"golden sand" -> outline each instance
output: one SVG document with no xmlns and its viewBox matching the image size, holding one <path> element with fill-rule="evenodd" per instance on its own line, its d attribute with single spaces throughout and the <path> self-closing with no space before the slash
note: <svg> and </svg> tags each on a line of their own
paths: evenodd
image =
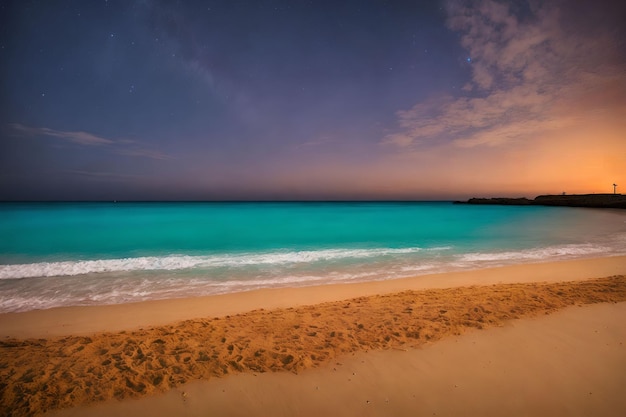
<svg viewBox="0 0 626 417">
<path fill-rule="evenodd" d="M 297 372 L 324 364 L 342 355 L 358 351 L 401 349 L 415 347 L 472 329 L 500 326 L 507 320 L 547 314 L 568 306 L 605 302 L 626 301 L 626 276 L 619 275 L 595 280 L 541 284 L 536 283 L 506 284 L 411 291 L 322 303 L 317 305 L 254 311 L 230 316 L 188 320 L 173 324 L 130 331 L 94 333 L 88 336 L 51 337 L 44 339 L 6 339 L 0 342 L 0 414 L 20 416 L 41 414 L 47 411 L 116 398 L 138 397 L 167 390 L 194 379 L 205 379 L 243 372 L 257 373 L 279 371 Z"/>
<path fill-rule="evenodd" d="M 448 337 L 415 349 L 357 351 L 317 367 L 298 372 L 237 373 L 227 377 L 192 381 L 161 394 L 95 403 L 49 412 L 48 417 L 135 417 L 141 415 L 156 417 L 184 416 L 189 417 L 223 416 L 236 417 L 317 417 L 322 416 L 345 417 L 427 417 L 438 416 L 523 417 L 626 416 L 626 302 L 572 306 L 547 315 L 508 321 L 504 325 Z"/>
</svg>

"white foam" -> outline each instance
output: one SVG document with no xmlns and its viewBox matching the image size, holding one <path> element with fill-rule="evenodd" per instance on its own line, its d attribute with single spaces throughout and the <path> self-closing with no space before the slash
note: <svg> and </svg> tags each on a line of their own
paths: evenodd
<svg viewBox="0 0 626 417">
<path fill-rule="evenodd" d="M 276 265 L 296 263 L 306 263 L 353 258 L 370 258 L 380 256 L 390 256 L 408 254 L 420 252 L 421 248 L 407 248 L 342 249 L 330 249 L 314 251 L 281 251 L 256 254 L 246 253 L 242 254 L 197 256 L 179 255 L 173 255 L 161 257 L 145 257 L 97 260 L 46 262 L 23 264 L 0 265 L 0 279 L 10 279 L 39 277 L 68 276 L 92 273 L 156 270 L 179 270 L 195 268 L 230 267 L 238 267 L 254 265 Z"/>
<path fill-rule="evenodd" d="M 360 281 L 371 279 L 380 279 L 381 275 L 380 271 L 373 272 L 341 273 L 336 272 L 326 275 L 296 275 L 257 277 L 252 279 L 233 279 L 225 281 L 217 281 L 204 278 L 187 278 L 126 281 L 122 279 L 100 280 L 92 277 L 78 289 L 72 284 L 77 278 L 67 277 L 62 279 L 61 286 L 43 291 L 24 289 L 22 295 L 15 292 L 0 295 L 0 313 L 16 312 L 67 306 L 116 304 L 152 300 L 233 293 L 264 288 L 297 287 L 328 284 L 334 282 Z"/>
<path fill-rule="evenodd" d="M 571 244 L 573 245 L 557 246 L 516 251 L 494 252 L 480 253 L 482 252 L 464 254 L 459 257 L 459 261 L 468 262 L 500 261 L 523 260 L 537 260 L 557 258 L 565 258 L 582 256 L 609 252 L 611 248 L 589 244 Z"/>
<path fill-rule="evenodd" d="M 279 251 L 263 253 L 245 253 L 226 255 L 145 257 L 71 262 L 55 262 L 0 266 L 0 278 L 8 279 L 33 277 L 33 279 L 4 281 L 0 297 L 0 312 L 23 311 L 73 305 L 92 305 L 113 304 L 170 298 L 220 294 L 252 290 L 262 288 L 293 287 L 343 282 L 384 280 L 431 273 L 471 269 L 525 262 L 578 258 L 597 255 L 614 255 L 624 253 L 623 245 L 617 247 L 604 242 L 597 245 L 591 243 L 555 246 L 514 251 L 491 251 L 455 254 L 446 247 L 424 249 L 418 248 L 330 249 L 315 251 Z M 123 273 L 142 270 L 161 271 L 147 274 Z M 102 275 L 98 272 L 123 272 Z M 181 274 L 177 271 L 189 269 Z M 37 277 L 57 277 L 41 279 Z"/>
<path fill-rule="evenodd" d="M 416 265 L 404 266 L 400 267 L 400 271 L 405 272 L 418 272 L 435 269 L 433 268 L 437 267 L 433 264 L 425 264 L 421 265 Z"/>
</svg>

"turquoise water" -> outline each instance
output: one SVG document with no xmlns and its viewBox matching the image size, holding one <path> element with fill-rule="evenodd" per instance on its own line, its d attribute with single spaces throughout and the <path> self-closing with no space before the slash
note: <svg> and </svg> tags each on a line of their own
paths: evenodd
<svg viewBox="0 0 626 417">
<path fill-rule="evenodd" d="M 524 262 L 535 262 L 626 253 L 626 211 L 539 207 L 454 205 L 448 202 L 395 203 L 389 202 L 330 203 L 4 203 L 0 208 L 0 311 L 18 311 L 67 305 L 106 304 L 247 290 L 258 288 L 386 279 L 420 274 Z"/>
</svg>

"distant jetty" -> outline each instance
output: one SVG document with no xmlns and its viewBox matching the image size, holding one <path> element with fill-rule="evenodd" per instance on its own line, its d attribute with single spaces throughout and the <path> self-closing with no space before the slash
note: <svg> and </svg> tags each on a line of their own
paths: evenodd
<svg viewBox="0 0 626 417">
<path fill-rule="evenodd" d="M 494 205 L 528 205 L 551 206 L 581 207 L 598 208 L 615 208 L 626 209 L 626 195 L 618 194 L 582 194 L 580 195 L 541 195 L 532 200 L 525 198 L 472 198 L 467 201 L 456 201 L 457 204 Z"/>
</svg>

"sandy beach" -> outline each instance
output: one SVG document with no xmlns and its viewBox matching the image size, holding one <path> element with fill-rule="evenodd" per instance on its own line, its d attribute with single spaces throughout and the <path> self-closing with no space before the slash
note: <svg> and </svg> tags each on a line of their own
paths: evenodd
<svg viewBox="0 0 626 417">
<path fill-rule="evenodd" d="M 0 315 L 2 400 L 0 410 L 5 415 L 40 415 L 49 411 L 54 415 L 135 415 L 138 407 L 152 415 L 313 415 L 324 413 L 336 415 L 454 415 L 464 411 L 482 415 L 623 415 L 626 360 L 624 319 L 626 311 L 626 256 L 541 264 L 531 264 L 370 283 L 262 291 L 183 300 L 170 300 L 114 306 L 64 308 Z"/>
<path fill-rule="evenodd" d="M 185 0 L 59 1 L 0 1 L 0 263 L 0 417 L 200 417 L 535 416 L 626 417 L 626 0 L 254 1 Z"/>
<path fill-rule="evenodd" d="M 622 416 L 626 407 L 626 355 L 625 351 L 626 337 L 626 303 L 566 308 L 547 317 L 508 322 L 505 326 L 448 338 L 419 349 L 360 352 L 330 363 L 318 369 L 310 369 L 297 374 L 289 373 L 239 374 L 228 377 L 192 382 L 161 395 L 135 400 L 113 401 L 51 413 L 54 417 L 111 416 L 129 417 L 144 414 L 155 416 L 252 416 L 256 415 L 289 416 L 461 416 Z"/>
</svg>

